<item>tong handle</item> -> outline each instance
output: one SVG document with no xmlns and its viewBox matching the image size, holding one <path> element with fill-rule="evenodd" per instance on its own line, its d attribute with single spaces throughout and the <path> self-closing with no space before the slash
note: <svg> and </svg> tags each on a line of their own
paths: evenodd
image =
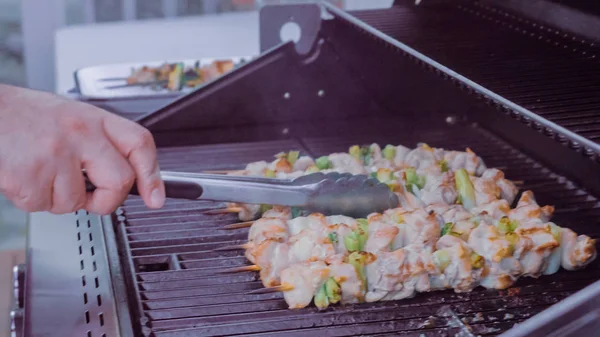
<svg viewBox="0 0 600 337">
<path fill-rule="evenodd" d="M 203 195 L 204 191 L 201 185 L 192 181 L 172 180 L 169 175 L 161 175 L 165 186 L 165 193 L 167 198 L 186 199 L 192 200 L 199 199 Z M 96 190 L 96 186 L 91 182 L 85 173 L 84 173 L 86 192 L 92 192 Z M 135 183 L 129 193 L 131 195 L 139 195 L 139 192 Z"/>
</svg>

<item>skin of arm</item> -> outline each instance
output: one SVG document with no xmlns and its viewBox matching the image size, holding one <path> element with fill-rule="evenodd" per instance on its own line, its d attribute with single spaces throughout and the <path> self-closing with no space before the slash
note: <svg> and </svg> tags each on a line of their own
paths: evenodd
<svg viewBox="0 0 600 337">
<path fill-rule="evenodd" d="M 165 191 L 156 157 L 156 147 L 151 133 L 140 125 L 90 105 L 42 92 L 0 84 L 0 191 L 19 208 L 31 212 L 46 211 L 58 214 L 68 213 L 81 209 L 100 214 L 109 214 L 123 202 L 135 181 L 146 206 L 159 209 L 165 202 Z M 98 188 L 92 193 L 86 193 L 82 169 L 85 169 L 90 181 Z"/>
</svg>

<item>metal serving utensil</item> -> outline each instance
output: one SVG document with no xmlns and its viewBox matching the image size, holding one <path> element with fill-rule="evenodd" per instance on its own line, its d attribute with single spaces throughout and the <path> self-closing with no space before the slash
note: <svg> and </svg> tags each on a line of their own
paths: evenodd
<svg viewBox="0 0 600 337">
<path fill-rule="evenodd" d="M 386 185 L 373 178 L 363 175 L 357 175 L 334 173 L 315 173 L 292 179 L 276 179 L 255 177 L 209 174 L 183 173 L 162 171 L 161 176 L 165 184 L 167 197 L 171 198 L 225 201 L 255 204 L 265 204 L 297 207 L 310 212 L 317 212 L 329 215 L 345 215 L 355 217 L 364 217 L 373 212 L 381 212 L 387 209 L 398 207 L 399 203 L 398 197 Z M 86 189 L 89 193 L 96 188 L 86 179 Z M 139 195 L 135 185 L 130 194 Z"/>
</svg>

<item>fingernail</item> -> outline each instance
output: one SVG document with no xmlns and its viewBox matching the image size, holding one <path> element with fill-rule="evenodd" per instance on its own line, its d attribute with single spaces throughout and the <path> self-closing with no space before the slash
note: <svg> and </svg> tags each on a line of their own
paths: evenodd
<svg viewBox="0 0 600 337">
<path fill-rule="evenodd" d="M 160 188 L 155 188 L 151 193 L 151 201 L 152 207 L 157 208 L 159 208 L 163 206 L 165 200 L 165 196 Z"/>
</svg>

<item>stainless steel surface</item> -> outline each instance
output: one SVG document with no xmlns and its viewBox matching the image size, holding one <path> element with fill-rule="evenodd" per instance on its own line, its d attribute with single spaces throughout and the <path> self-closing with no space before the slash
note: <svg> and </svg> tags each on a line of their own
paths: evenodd
<svg viewBox="0 0 600 337">
<path fill-rule="evenodd" d="M 600 280 L 599 280 L 560 302 L 519 325 L 519 329 L 512 329 L 499 336 L 504 337 L 520 337 L 535 336 L 558 337 L 600 336 L 600 308 L 599 304 L 600 294 Z"/>
<path fill-rule="evenodd" d="M 58 216 L 45 213 L 35 213 L 31 215 L 28 237 L 28 251 L 26 265 L 24 313 L 24 336 L 63 337 L 77 336 L 90 337 L 114 337 L 121 336 L 116 315 L 110 269 L 108 265 L 103 229 L 100 217 L 81 211 L 77 213 Z"/>
<path fill-rule="evenodd" d="M 223 175 L 163 172 L 161 174 L 166 184 L 173 182 L 178 182 L 186 184 L 195 184 L 200 187 L 202 191 L 198 199 L 204 199 L 220 201 L 230 201 L 255 204 L 263 204 L 293 206 L 297 206 L 312 212 L 319 212 L 327 214 L 342 214 L 350 216 L 363 217 L 371 213 L 399 206 L 398 196 L 392 193 L 387 185 L 365 175 L 359 175 L 332 173 L 315 173 L 293 179 L 273 179 L 254 177 Z"/>
</svg>

